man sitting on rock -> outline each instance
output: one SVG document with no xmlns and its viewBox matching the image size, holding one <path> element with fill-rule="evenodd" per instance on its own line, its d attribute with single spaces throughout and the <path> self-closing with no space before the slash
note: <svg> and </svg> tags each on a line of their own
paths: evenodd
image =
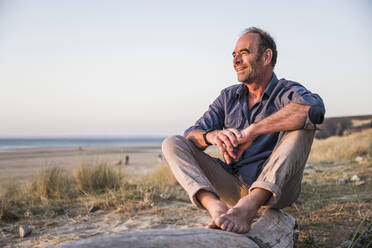
<svg viewBox="0 0 372 248">
<path fill-rule="evenodd" d="M 278 80 L 273 70 L 277 59 L 276 44 L 270 35 L 261 29 L 251 27 L 244 32 L 237 42 L 233 54 L 233 64 L 239 83 L 224 89 L 201 118 L 191 127 L 186 130 L 184 136 L 171 136 L 163 142 L 163 154 L 176 178 L 188 193 L 192 202 L 196 207 L 207 209 L 211 216 L 212 220 L 208 227 L 238 233 L 248 233 L 250 226 L 260 207 L 285 208 L 296 200 L 300 193 L 304 167 L 310 151 L 314 135 L 315 126 L 324 120 L 325 109 L 321 98 L 307 90 L 299 83 L 282 79 Z M 217 145 L 225 161 L 211 157 L 202 151 L 209 145 Z"/>
</svg>

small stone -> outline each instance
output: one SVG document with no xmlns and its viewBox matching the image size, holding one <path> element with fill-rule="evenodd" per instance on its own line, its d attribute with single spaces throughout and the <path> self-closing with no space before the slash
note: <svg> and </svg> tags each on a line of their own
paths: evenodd
<svg viewBox="0 0 372 248">
<path fill-rule="evenodd" d="M 162 199 L 167 200 L 170 198 L 170 194 L 162 193 L 161 192 L 160 196 Z"/>
<path fill-rule="evenodd" d="M 23 238 L 29 235 L 30 233 L 31 235 L 32 230 L 29 226 L 25 225 L 23 225 L 19 227 L 19 235 L 22 239 Z"/>
<path fill-rule="evenodd" d="M 355 159 L 356 162 L 361 162 L 363 159 L 363 157 L 359 156 L 358 155 Z"/>
<path fill-rule="evenodd" d="M 89 213 L 92 213 L 97 211 L 101 208 L 95 205 L 94 205 L 90 207 L 92 208 L 89 209 Z"/>
<path fill-rule="evenodd" d="M 356 182 L 360 181 L 360 180 L 359 176 L 355 175 L 353 175 L 350 180 L 352 182 Z"/>
<path fill-rule="evenodd" d="M 350 179 L 346 177 L 342 177 L 338 179 L 338 183 L 341 184 L 346 184 L 350 182 Z"/>
<path fill-rule="evenodd" d="M 314 168 L 314 165 L 310 163 L 306 163 L 305 168 L 312 169 L 310 168 Z"/>
<path fill-rule="evenodd" d="M 358 181 L 357 180 L 354 184 L 357 186 L 362 185 L 366 182 L 362 180 Z"/>
<path fill-rule="evenodd" d="M 33 215 L 31 211 L 30 210 L 26 210 L 24 214 L 24 217 L 29 218 L 31 218 Z"/>
</svg>

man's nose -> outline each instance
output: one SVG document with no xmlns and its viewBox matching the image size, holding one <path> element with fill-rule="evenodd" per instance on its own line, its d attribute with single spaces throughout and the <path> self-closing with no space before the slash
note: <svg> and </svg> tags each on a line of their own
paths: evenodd
<svg viewBox="0 0 372 248">
<path fill-rule="evenodd" d="M 241 62 L 241 56 L 238 54 L 234 56 L 233 60 L 233 64 L 236 65 L 240 64 Z"/>
</svg>

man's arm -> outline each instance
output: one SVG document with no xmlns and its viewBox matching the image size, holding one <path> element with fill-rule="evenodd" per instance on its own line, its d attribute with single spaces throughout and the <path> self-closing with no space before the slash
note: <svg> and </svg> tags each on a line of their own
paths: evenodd
<svg viewBox="0 0 372 248">
<path fill-rule="evenodd" d="M 204 140 L 203 135 L 204 130 L 197 129 L 193 129 L 195 130 L 191 130 L 187 135 L 186 138 L 193 142 L 195 146 L 196 146 L 201 149 L 205 149 L 208 145 L 206 144 Z"/>
<path fill-rule="evenodd" d="M 244 151 L 251 145 L 254 138 L 261 135 L 274 132 L 294 130 L 301 129 L 304 127 L 308 114 L 310 107 L 309 105 L 305 105 L 294 103 L 289 103 L 278 111 L 262 120 L 249 126 L 241 131 L 241 137 L 238 141 L 239 144 L 236 155 L 236 159 L 239 160 Z"/>
</svg>

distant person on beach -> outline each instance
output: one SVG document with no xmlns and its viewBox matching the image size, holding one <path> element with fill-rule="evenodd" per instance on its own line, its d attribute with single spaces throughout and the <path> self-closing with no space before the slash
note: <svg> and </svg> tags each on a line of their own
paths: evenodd
<svg viewBox="0 0 372 248">
<path fill-rule="evenodd" d="M 129 163 L 129 159 L 130 159 L 129 155 L 126 155 L 125 158 L 125 165 L 128 165 Z"/>
<path fill-rule="evenodd" d="M 276 43 L 268 33 L 256 27 L 252 27 L 245 30 L 236 43 L 233 53 L 233 64 L 239 83 L 224 89 L 200 119 L 181 136 L 167 137 L 162 146 L 164 156 L 176 178 L 188 193 L 193 204 L 197 207 L 206 209 L 210 214 L 212 219 L 207 228 L 216 228 L 237 233 L 247 233 L 259 208 L 264 207 L 281 209 L 290 205 L 297 199 L 300 193 L 304 167 L 312 145 L 316 124 L 322 123 L 326 109 L 320 96 L 312 93 L 299 83 L 283 79 L 278 79 L 274 71 L 277 58 Z M 202 151 L 210 145 L 216 145 L 223 156 L 225 161 L 211 157 Z"/>
</svg>

